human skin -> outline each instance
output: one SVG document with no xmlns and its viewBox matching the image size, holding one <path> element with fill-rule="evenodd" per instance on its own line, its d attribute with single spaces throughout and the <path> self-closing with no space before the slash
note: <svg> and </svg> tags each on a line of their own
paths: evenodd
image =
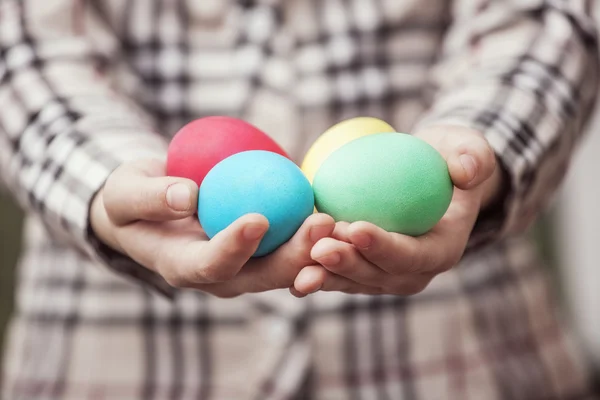
<svg viewBox="0 0 600 400">
<path fill-rule="evenodd" d="M 261 215 L 249 213 L 209 240 L 195 218 L 198 188 L 192 180 L 165 176 L 165 162 L 154 160 L 140 160 L 123 164 L 113 172 L 92 203 L 90 216 L 92 229 L 99 239 L 109 246 L 159 274 L 173 287 L 202 290 L 219 297 L 228 297 L 289 287 L 293 294 L 300 297 L 318 290 L 354 293 L 410 295 L 422 291 L 437 274 L 448 270 L 459 261 L 479 212 L 493 202 L 501 186 L 501 175 L 496 166 L 494 153 L 482 135 L 470 129 L 453 126 L 436 126 L 415 134 L 437 149 L 446 159 L 455 190 L 451 205 L 442 220 L 427 234 L 416 238 L 387 232 L 367 222 L 337 223 L 327 214 L 314 214 L 307 219 L 293 238 L 268 257 L 251 258 L 268 227 L 268 221 Z"/>
<path fill-rule="evenodd" d="M 494 153 L 485 138 L 478 131 L 458 126 L 434 126 L 415 134 L 438 150 L 446 160 L 455 189 L 450 206 L 441 221 L 429 232 L 419 237 L 414 237 L 388 232 L 368 222 L 338 222 L 332 236 L 319 240 L 311 250 L 311 258 L 315 261 L 315 265 L 304 268 L 299 274 L 290 290 L 295 295 L 300 297 L 318 290 L 352 293 L 410 295 L 422 292 L 435 276 L 452 268 L 462 257 L 472 230 L 480 211 L 495 203 L 503 183 L 501 171 L 497 166 Z"/>
</svg>

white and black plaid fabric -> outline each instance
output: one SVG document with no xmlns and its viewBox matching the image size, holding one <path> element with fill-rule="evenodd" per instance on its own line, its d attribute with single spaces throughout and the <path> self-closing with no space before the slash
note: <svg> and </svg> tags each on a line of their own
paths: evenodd
<svg viewBox="0 0 600 400">
<path fill-rule="evenodd" d="M 377 399 L 538 400 L 591 398 L 583 356 L 579 354 L 557 316 L 536 256 L 522 233 L 559 184 L 595 99 L 598 85 L 598 0 L 20 0 L 0 0 L 0 171 L 2 182 L 28 211 L 26 246 L 19 268 L 17 310 L 12 322 L 2 376 L 2 393 L 6 399 Z M 279 291 L 224 300 L 189 291 L 176 291 L 151 272 L 102 246 L 89 231 L 88 214 L 89 203 L 110 172 L 123 160 L 164 156 L 168 137 L 188 120 L 213 113 L 244 117 L 269 133 L 299 160 L 313 140 L 331 124 L 348 117 L 367 114 L 388 120 L 400 131 L 410 132 L 427 124 L 452 123 L 481 129 L 495 150 L 509 181 L 502 209 L 481 218 L 473 235 L 472 248 L 459 266 L 437 278 L 425 292 L 409 298 L 318 293 L 301 300 Z"/>
</svg>

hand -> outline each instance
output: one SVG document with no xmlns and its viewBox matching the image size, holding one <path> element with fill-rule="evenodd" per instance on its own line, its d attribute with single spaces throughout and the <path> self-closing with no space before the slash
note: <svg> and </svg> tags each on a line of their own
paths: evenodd
<svg viewBox="0 0 600 400">
<path fill-rule="evenodd" d="M 91 226 L 97 237 L 109 246 L 159 274 L 173 287 L 198 289 L 222 297 L 232 297 L 248 292 L 257 292 L 290 287 L 301 268 L 313 263 L 310 257 L 310 250 L 317 241 L 331 234 L 335 226 L 333 219 L 325 214 L 314 214 L 306 220 L 294 237 L 269 256 L 250 259 L 268 228 L 268 221 L 264 216 L 253 214 L 243 216 L 210 240 L 202 229 L 196 217 L 198 187 L 194 182 L 183 178 L 165 177 L 165 164 L 154 160 L 124 163 L 111 174 L 104 187 L 94 200 L 91 209 Z"/>
<path fill-rule="evenodd" d="M 493 202 L 500 187 L 501 175 L 496 166 L 494 153 L 485 139 L 477 132 L 466 128 L 451 126 L 439 126 L 422 132 L 416 135 L 438 150 L 446 159 L 455 190 L 449 209 L 439 223 L 429 232 L 419 237 L 414 237 L 388 232 L 372 224 L 365 222 L 346 223 L 338 222 L 332 236 L 321 239 L 312 249 L 311 256 L 316 263 L 303 269 L 298 275 L 290 292 L 300 297 L 318 290 L 350 293 L 412 295 L 422 291 L 436 275 L 448 270 L 458 263 L 461 258 L 473 227 L 481 208 Z"/>
</svg>

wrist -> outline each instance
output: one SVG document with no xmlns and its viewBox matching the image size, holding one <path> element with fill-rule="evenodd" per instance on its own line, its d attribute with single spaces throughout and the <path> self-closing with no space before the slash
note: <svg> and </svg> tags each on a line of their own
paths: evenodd
<svg viewBox="0 0 600 400">
<path fill-rule="evenodd" d="M 125 254 L 124 251 L 117 241 L 112 229 L 113 225 L 105 209 L 103 198 L 103 188 L 94 196 L 90 209 L 90 225 L 92 233 L 94 234 L 99 241 L 116 251 Z"/>
</svg>

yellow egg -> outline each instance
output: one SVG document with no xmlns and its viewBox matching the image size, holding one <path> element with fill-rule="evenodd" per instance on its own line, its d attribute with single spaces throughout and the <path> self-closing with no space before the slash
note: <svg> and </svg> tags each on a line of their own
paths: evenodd
<svg viewBox="0 0 600 400">
<path fill-rule="evenodd" d="M 358 117 L 343 121 L 330 128 L 325 132 L 316 140 L 308 151 L 303 161 L 301 168 L 311 184 L 317 171 L 321 165 L 329 156 L 333 152 L 349 142 L 364 136 L 381 133 L 395 132 L 394 128 L 387 123 L 379 119 L 371 117 Z"/>
</svg>

